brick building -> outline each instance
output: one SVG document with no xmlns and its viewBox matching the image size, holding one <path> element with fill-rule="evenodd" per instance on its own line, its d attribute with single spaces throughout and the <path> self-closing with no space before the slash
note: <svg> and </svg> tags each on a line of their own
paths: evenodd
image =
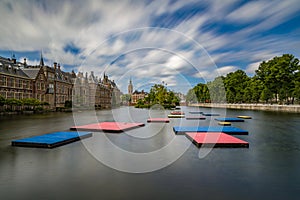
<svg viewBox="0 0 300 200">
<path fill-rule="evenodd" d="M 18 100 L 26 98 L 33 98 L 37 99 L 41 102 L 48 102 L 51 109 L 55 109 L 64 107 L 66 101 L 73 101 L 73 106 L 79 106 L 105 108 L 110 108 L 113 106 L 120 104 L 120 97 L 121 93 L 114 81 L 109 80 L 108 76 L 104 74 L 103 79 L 94 76 L 93 71 L 88 77 L 88 72 L 84 75 L 81 71 L 76 75 L 74 71 L 71 73 L 62 71 L 59 64 L 58 65 L 55 61 L 52 67 L 44 65 L 44 62 L 42 54 L 39 65 L 33 66 L 27 65 L 25 58 L 23 63 L 17 62 L 14 56 L 11 59 L 0 57 L 0 95 L 7 99 L 13 98 Z"/>
</svg>

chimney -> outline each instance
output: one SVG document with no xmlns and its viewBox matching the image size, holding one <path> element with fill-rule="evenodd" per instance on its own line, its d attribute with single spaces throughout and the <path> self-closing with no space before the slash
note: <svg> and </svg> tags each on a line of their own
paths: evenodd
<svg viewBox="0 0 300 200">
<path fill-rule="evenodd" d="M 54 62 L 54 67 L 55 71 L 57 67 L 57 63 L 55 62 Z"/>
<path fill-rule="evenodd" d="M 23 62 L 24 68 L 27 68 L 27 62 L 25 61 L 27 61 L 25 57 L 24 60 L 24 64 Z"/>
<path fill-rule="evenodd" d="M 58 64 L 58 68 L 60 71 L 60 64 Z"/>
</svg>

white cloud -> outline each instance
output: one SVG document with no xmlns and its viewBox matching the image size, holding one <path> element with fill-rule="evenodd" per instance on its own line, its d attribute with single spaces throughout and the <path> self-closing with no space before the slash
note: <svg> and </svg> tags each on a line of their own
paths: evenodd
<svg viewBox="0 0 300 200">
<path fill-rule="evenodd" d="M 251 1 L 239 8 L 235 8 L 239 1 L 226 1 L 218 0 L 201 2 L 206 9 L 201 13 L 181 19 L 172 18 L 169 25 L 176 24 L 172 30 L 161 28 L 149 28 L 154 17 L 166 14 L 170 15 L 177 10 L 195 2 L 187 1 L 153 1 L 149 2 L 141 1 L 104 1 L 92 0 L 82 1 L 78 0 L 58 2 L 59 1 L 34 2 L 30 0 L 17 1 L 1 0 L 0 5 L 0 50 L 29 51 L 44 51 L 43 55 L 52 66 L 53 61 L 66 65 L 74 65 L 77 71 L 94 71 L 96 75 L 101 75 L 105 71 L 123 87 L 127 84 L 130 75 L 142 84 L 146 81 L 153 82 L 165 81 L 172 85 L 180 83 L 178 77 L 188 76 L 213 78 L 239 68 L 234 66 L 236 61 L 244 61 L 248 64 L 243 66 L 248 74 L 254 71 L 254 64 L 290 49 L 299 53 L 299 40 L 296 40 L 300 30 L 292 34 L 293 38 L 283 35 L 257 36 L 289 19 L 299 10 L 300 5 L 297 0 L 281 1 Z M 253 25 L 231 33 L 220 33 L 217 28 L 213 26 L 215 22 L 220 23 L 224 21 L 233 25 L 244 23 L 253 23 Z M 63 50 L 67 44 L 72 44 L 81 51 L 76 55 Z M 37 64 L 40 60 L 28 60 L 28 62 Z M 217 69 L 214 62 L 223 67 Z"/>
<path fill-rule="evenodd" d="M 215 77 L 222 76 L 226 76 L 228 73 L 233 72 L 239 69 L 238 67 L 234 66 L 223 66 L 223 67 L 207 69 L 200 72 L 194 75 L 194 77 L 201 78 L 202 78 L 206 81 L 212 81 Z"/>
<path fill-rule="evenodd" d="M 256 63 L 252 63 L 247 66 L 245 70 L 245 71 L 248 75 L 253 76 L 255 74 L 255 70 L 257 70 L 261 62 L 254 62 Z"/>
<path fill-rule="evenodd" d="M 226 17 L 229 21 L 231 21 L 239 23 L 246 23 L 257 20 L 260 20 L 270 15 L 269 3 L 264 1 L 250 1 L 239 8 L 235 10 Z"/>
</svg>

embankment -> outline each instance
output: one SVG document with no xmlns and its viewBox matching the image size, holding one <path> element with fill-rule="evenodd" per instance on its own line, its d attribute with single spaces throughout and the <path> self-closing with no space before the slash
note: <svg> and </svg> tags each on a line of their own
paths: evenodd
<svg viewBox="0 0 300 200">
<path fill-rule="evenodd" d="M 219 108 L 239 109 L 254 110 L 274 111 L 285 112 L 300 113 L 300 105 L 280 105 L 274 104 L 276 105 L 266 104 L 230 104 L 204 103 L 199 103 L 197 104 L 189 104 L 189 106 L 194 106 Z"/>
</svg>

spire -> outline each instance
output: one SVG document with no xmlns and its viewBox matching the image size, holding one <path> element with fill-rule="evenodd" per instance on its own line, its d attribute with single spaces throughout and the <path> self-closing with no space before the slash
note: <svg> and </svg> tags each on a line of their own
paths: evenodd
<svg viewBox="0 0 300 200">
<path fill-rule="evenodd" d="M 11 58 L 14 64 L 16 64 L 16 58 L 14 53 L 12 53 L 12 58 Z"/>
<path fill-rule="evenodd" d="M 132 94 L 133 92 L 133 87 L 131 77 L 130 78 L 130 79 L 128 87 L 128 94 Z"/>
<path fill-rule="evenodd" d="M 41 51 L 40 58 L 40 64 L 38 65 L 43 66 L 44 66 L 44 62 L 42 53 Z"/>
</svg>

